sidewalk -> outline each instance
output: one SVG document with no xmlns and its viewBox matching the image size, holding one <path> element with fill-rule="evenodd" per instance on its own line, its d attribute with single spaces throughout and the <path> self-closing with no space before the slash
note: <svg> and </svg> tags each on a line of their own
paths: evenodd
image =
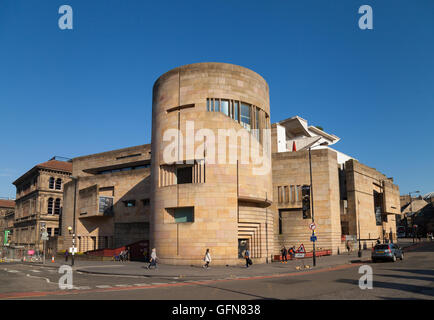
<svg viewBox="0 0 434 320">
<path fill-rule="evenodd" d="M 316 265 L 314 268 L 312 258 L 301 259 L 288 261 L 287 263 L 275 262 L 267 264 L 255 264 L 248 268 L 239 265 L 235 266 L 213 266 L 211 262 L 210 269 L 204 269 L 199 266 L 180 266 L 159 264 L 157 269 L 146 270 L 147 263 L 130 261 L 132 262 L 97 261 L 76 260 L 73 269 L 78 272 L 93 274 L 99 274 L 125 276 L 134 276 L 167 278 L 193 278 L 197 279 L 225 277 L 261 276 L 268 275 L 289 273 L 321 269 L 356 263 L 366 263 L 371 261 L 371 250 L 363 250 L 361 259 L 357 255 L 357 251 L 347 254 L 320 257 L 316 257 Z M 54 263 L 46 262 L 45 267 L 59 268 L 62 265 L 71 265 L 71 259 L 66 262 L 62 259 Z M 401 247 L 411 249 L 414 243 L 406 241 L 397 242 Z M 415 247 L 419 247 L 420 243 L 415 243 Z M 198 264 L 203 263 L 199 260 Z"/>
</svg>

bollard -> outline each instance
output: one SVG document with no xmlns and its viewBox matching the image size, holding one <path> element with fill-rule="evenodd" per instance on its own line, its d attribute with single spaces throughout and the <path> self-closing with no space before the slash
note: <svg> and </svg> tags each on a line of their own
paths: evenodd
<svg viewBox="0 0 434 320">
<path fill-rule="evenodd" d="M 54 256 L 52 256 L 51 261 L 53 264 L 55 261 Z"/>
</svg>

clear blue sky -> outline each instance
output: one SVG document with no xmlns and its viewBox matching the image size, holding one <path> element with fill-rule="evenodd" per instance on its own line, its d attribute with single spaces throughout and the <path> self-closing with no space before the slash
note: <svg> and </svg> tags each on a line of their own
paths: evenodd
<svg viewBox="0 0 434 320">
<path fill-rule="evenodd" d="M 317 1 L 224 0 L 206 1 L 86 0 L 46 0 L 42 1 L 0 0 L 0 196 L 15 197 L 14 180 L 35 165 L 55 155 L 73 157 L 150 142 L 151 127 L 152 85 L 159 75 L 175 67 L 185 64 L 210 61 L 232 63 L 253 69 L 264 77 L 270 86 L 271 116 L 273 122 L 298 115 L 342 138 L 335 148 L 394 178 L 403 193 L 419 189 L 422 193 L 434 191 L 433 147 L 434 89 L 434 0 L 405 1 L 397 0 L 367 1 L 363 0 Z M 63 4 L 70 4 L 74 11 L 74 29 L 62 31 L 58 27 L 58 7 Z M 358 8 L 366 3 L 372 6 L 374 15 L 374 29 L 361 31 L 358 27 Z"/>
</svg>

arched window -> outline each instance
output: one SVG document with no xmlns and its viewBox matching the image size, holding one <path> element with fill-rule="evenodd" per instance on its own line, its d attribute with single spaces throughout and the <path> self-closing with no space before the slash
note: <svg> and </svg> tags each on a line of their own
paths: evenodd
<svg viewBox="0 0 434 320">
<path fill-rule="evenodd" d="M 54 214 L 59 215 L 60 213 L 60 205 L 61 201 L 58 197 L 55 201 L 54 212 Z"/>
<path fill-rule="evenodd" d="M 59 178 L 56 180 L 55 187 L 56 190 L 61 190 L 62 180 L 63 179 Z"/>
<path fill-rule="evenodd" d="M 54 189 L 54 185 L 55 181 L 54 177 L 50 177 L 49 182 L 49 189 Z"/>
<path fill-rule="evenodd" d="M 53 198 L 49 198 L 48 201 L 48 214 L 53 214 Z"/>
</svg>

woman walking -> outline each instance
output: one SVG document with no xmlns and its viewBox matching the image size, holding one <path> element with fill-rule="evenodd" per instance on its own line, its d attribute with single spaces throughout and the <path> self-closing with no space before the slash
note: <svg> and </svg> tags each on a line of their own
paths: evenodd
<svg viewBox="0 0 434 320">
<path fill-rule="evenodd" d="M 211 258 L 210 254 L 209 249 L 207 249 L 205 255 L 204 259 L 205 263 L 205 265 L 203 265 L 203 269 L 204 268 L 208 269 L 209 265 L 210 261 L 211 263 Z"/>
<path fill-rule="evenodd" d="M 150 269 L 150 267 L 154 266 L 156 270 L 157 268 L 157 262 L 156 262 L 158 257 L 157 257 L 156 253 L 156 249 L 154 248 L 153 247 L 151 254 L 151 258 L 150 263 L 147 267 L 147 269 Z"/>
</svg>

